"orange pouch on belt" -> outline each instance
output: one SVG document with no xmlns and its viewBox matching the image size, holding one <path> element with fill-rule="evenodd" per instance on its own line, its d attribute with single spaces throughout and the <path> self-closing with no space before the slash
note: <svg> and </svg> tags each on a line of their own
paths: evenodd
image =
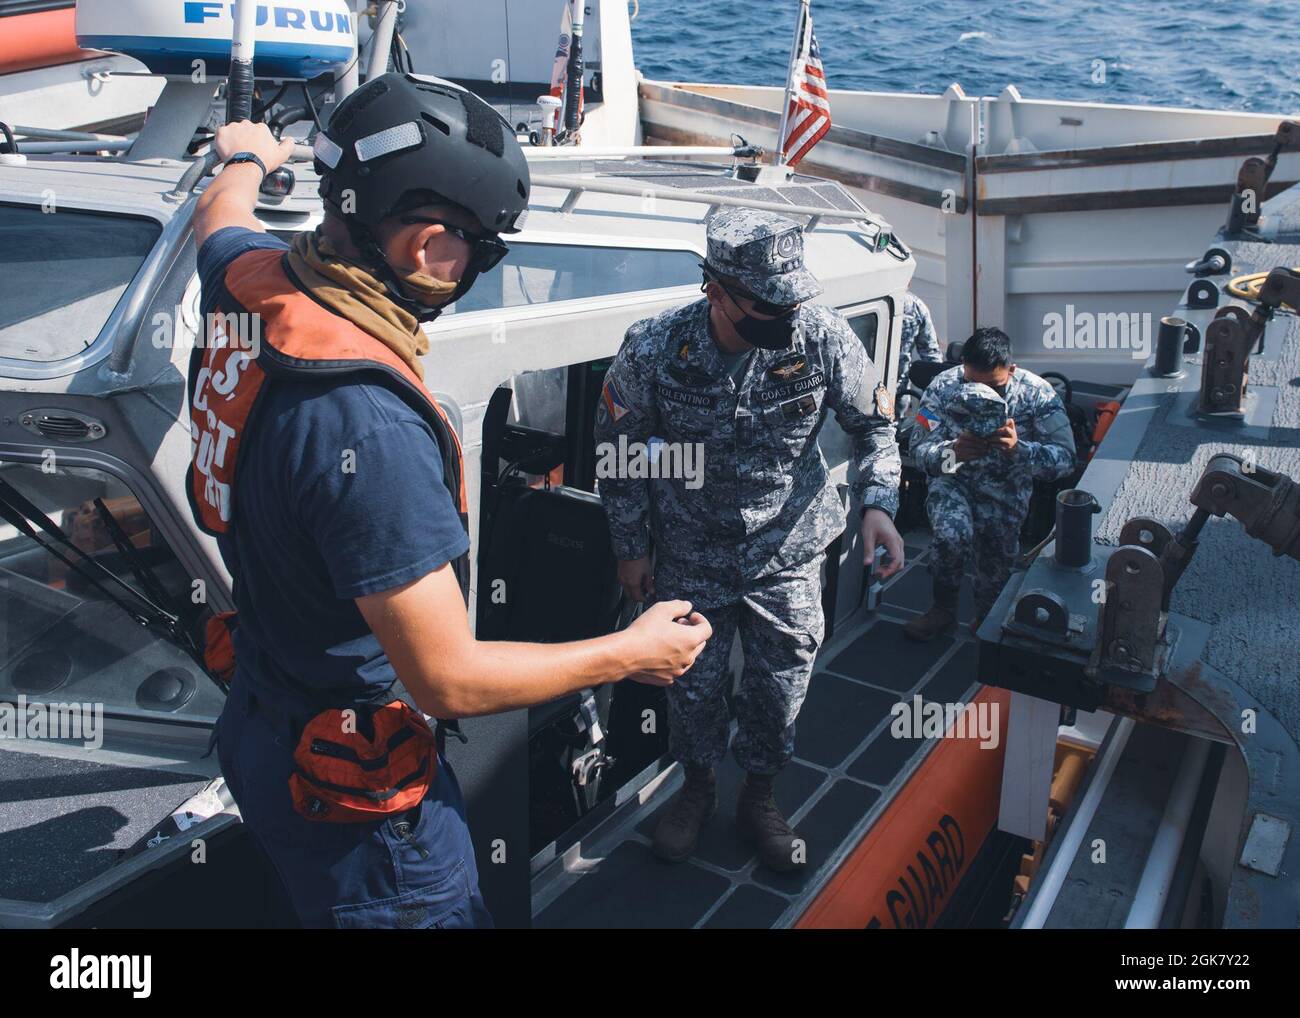
<svg viewBox="0 0 1300 1018">
<path fill-rule="evenodd" d="M 213 615 L 207 620 L 205 634 L 204 659 L 207 669 L 218 679 L 228 684 L 232 680 L 236 665 L 233 641 L 233 632 L 237 625 L 237 614 L 232 611 Z"/>
<path fill-rule="evenodd" d="M 377 708 L 326 709 L 312 718 L 304 728 L 294 752 L 295 770 L 289 781 L 295 811 L 308 820 L 341 823 L 373 821 L 416 807 L 424 797 L 437 771 L 436 738 L 421 714 L 399 699 Z"/>
</svg>

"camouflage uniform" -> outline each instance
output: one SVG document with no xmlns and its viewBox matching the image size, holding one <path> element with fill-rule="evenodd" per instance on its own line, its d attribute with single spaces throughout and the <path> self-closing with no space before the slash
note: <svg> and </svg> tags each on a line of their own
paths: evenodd
<svg viewBox="0 0 1300 1018">
<path fill-rule="evenodd" d="M 791 758 L 794 724 L 823 633 L 820 569 L 826 547 L 845 527 L 845 505 L 829 477 L 817 440 L 828 406 L 854 443 L 857 475 L 852 494 L 865 505 L 896 513 L 901 470 L 892 417 L 892 403 L 862 345 L 841 316 L 829 309 L 804 303 L 792 347 L 782 350 L 753 349 L 737 386 L 710 333 L 708 300 L 701 300 L 632 325 L 608 373 L 595 429 L 596 443 L 692 443 L 703 450 L 703 478 L 696 488 L 679 476 L 651 480 L 602 476 L 599 487 L 619 560 L 645 558 L 654 534 L 656 598 L 689 600 L 710 620 L 715 633 L 693 668 L 670 689 L 670 745 L 675 758 L 698 767 L 712 766 L 727 750 L 729 661 L 734 636 L 739 628 L 746 663 L 735 705 L 740 729 L 734 749 L 739 764 L 754 774 L 774 774 Z M 708 229 L 709 265 L 770 303 L 789 305 L 815 296 L 821 288 L 802 267 L 802 233 L 796 224 L 767 213 L 730 209 L 715 216 Z"/>
<path fill-rule="evenodd" d="M 1051 481 L 1067 475 L 1075 468 L 1075 444 L 1065 407 L 1049 383 L 1021 367 L 1013 372 L 1004 395 L 1008 416 L 1015 420 L 1019 444 L 1009 455 L 994 451 L 978 459 L 956 464 L 952 449 L 956 438 L 965 429 L 963 400 L 970 388 L 964 381 L 961 364 L 940 373 L 924 391 L 910 450 L 918 467 L 930 477 L 926 507 L 934 539 L 930 556 L 936 587 L 956 592 L 968 554 L 974 556 L 976 612 L 981 618 L 992 605 L 1010 573 L 1019 548 L 1018 536 L 1026 515 L 1035 480 Z"/>
<path fill-rule="evenodd" d="M 929 309 L 914 293 L 907 291 L 903 304 L 899 370 L 899 387 L 905 386 L 910 365 L 915 361 L 941 362 L 942 356 L 937 335 Z"/>
</svg>

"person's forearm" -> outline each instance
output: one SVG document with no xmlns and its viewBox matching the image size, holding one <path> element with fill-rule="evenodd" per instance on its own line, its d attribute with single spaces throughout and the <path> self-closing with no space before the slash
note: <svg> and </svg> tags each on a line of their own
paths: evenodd
<svg viewBox="0 0 1300 1018">
<path fill-rule="evenodd" d="M 1069 475 L 1076 467 L 1074 448 L 1048 442 L 1037 442 L 1023 439 L 1018 441 L 1015 452 L 1029 467 L 1031 474 L 1036 480 L 1053 481 Z"/>
<path fill-rule="evenodd" d="M 258 231 L 265 230 L 254 214 L 262 178 L 261 169 L 252 163 L 237 163 L 223 169 L 199 198 L 193 222 L 193 228 L 198 246 L 218 230 L 228 227 L 241 227 Z"/>
<path fill-rule="evenodd" d="M 437 717 L 460 718 L 489 714 L 533 705 L 602 683 L 622 678 L 630 672 L 629 646 L 623 632 L 599 638 L 560 644 L 539 644 L 496 641 L 471 641 L 463 651 L 438 662 L 437 674 L 421 682 L 407 683 L 409 690 L 424 711 Z"/>
<path fill-rule="evenodd" d="M 855 459 L 858 470 L 852 493 L 859 505 L 879 508 L 892 518 L 897 513 L 899 485 L 901 481 L 901 459 L 895 436 L 895 428 L 891 426 L 878 426 L 853 434 Z"/>
<path fill-rule="evenodd" d="M 955 448 L 956 444 L 955 439 L 944 439 L 936 436 L 924 440 L 911 446 L 914 460 L 927 476 L 936 477 L 943 476 L 954 471 L 956 464 Z"/>
</svg>

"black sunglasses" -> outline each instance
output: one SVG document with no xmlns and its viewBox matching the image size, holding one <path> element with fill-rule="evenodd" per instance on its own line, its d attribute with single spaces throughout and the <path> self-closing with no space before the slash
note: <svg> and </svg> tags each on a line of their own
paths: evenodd
<svg viewBox="0 0 1300 1018">
<path fill-rule="evenodd" d="M 764 315 L 780 318 L 790 315 L 799 307 L 800 303 L 788 305 L 778 305 L 770 303 L 743 289 L 728 286 L 718 274 L 706 270 L 707 276 L 721 287 L 734 300 L 738 297 L 751 302 L 754 310 Z"/>
<path fill-rule="evenodd" d="M 431 217 L 404 216 L 400 219 L 403 225 L 426 224 L 442 226 L 446 231 L 469 245 L 471 249 L 468 269 L 481 273 L 486 272 L 497 265 L 509 251 L 508 245 L 494 235 L 476 234 L 449 222 Z"/>
<path fill-rule="evenodd" d="M 764 315 L 781 318 L 790 315 L 800 306 L 798 303 L 790 305 L 778 305 L 770 303 L 744 290 L 737 291 L 729 289 L 723 284 L 724 289 L 734 298 L 738 296 L 751 302 L 754 310 Z"/>
</svg>

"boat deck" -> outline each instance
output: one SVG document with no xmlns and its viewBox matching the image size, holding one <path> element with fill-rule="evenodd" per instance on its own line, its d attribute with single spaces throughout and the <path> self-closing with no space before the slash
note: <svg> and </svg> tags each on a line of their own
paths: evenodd
<svg viewBox="0 0 1300 1018">
<path fill-rule="evenodd" d="M 1114 772 L 1099 785 L 1095 810 L 1084 815 L 1082 833 L 1067 846 L 1054 839 L 1039 872 L 1053 868 L 1064 851 L 1065 877 L 1049 890 L 1036 882 L 1017 921 L 1058 928 L 1121 928 L 1139 895 L 1157 830 L 1165 823 L 1177 772 L 1197 773 L 1198 764 L 1187 762 L 1197 749 L 1222 762 L 1225 752 L 1244 761 L 1244 813 L 1238 822 L 1230 796 L 1213 802 L 1225 834 L 1203 842 L 1203 857 L 1229 878 L 1226 904 L 1197 892 L 1178 914 L 1166 907 L 1162 922 L 1213 925 L 1220 911 L 1224 927 L 1294 927 L 1300 919 L 1300 849 L 1292 832 L 1300 821 L 1295 779 L 1300 770 L 1300 669 L 1295 632 L 1300 603 L 1300 561 L 1276 557 L 1235 520 L 1212 518 L 1201 533 L 1198 550 L 1172 593 L 1171 618 L 1187 636 L 1186 660 L 1173 669 L 1182 690 L 1216 715 L 1233 742 L 1208 748 L 1199 740 L 1149 723 L 1114 729 Z M 1176 532 L 1191 518 L 1190 494 L 1210 458 L 1224 452 L 1300 480 L 1300 315 L 1278 312 L 1266 330 L 1263 352 L 1251 355 L 1245 424 L 1197 422 L 1187 412 L 1199 389 L 1201 356 L 1188 356 L 1185 377 L 1174 382 L 1142 374 L 1079 486 L 1095 495 L 1106 509 L 1097 526 L 1097 541 L 1115 545 L 1124 522 L 1135 517 L 1152 517 Z M 1212 280 L 1222 289 L 1236 275 L 1300 264 L 1300 245 L 1215 241 L 1233 256 L 1232 272 Z M 1265 204 L 1263 212 L 1292 234 L 1300 228 L 1300 186 Z M 1216 309 L 1174 311 L 1204 332 Z M 1096 867 L 1091 848 L 1100 841 L 1108 845 L 1116 864 Z M 1208 811 L 1214 786 L 1202 777 L 1199 797 Z M 1220 762 L 1204 765 L 1211 782 L 1218 780 Z M 1086 783 L 1074 800 L 1080 806 L 1093 792 Z M 1249 730 L 1238 720 L 1255 716 Z"/>
<path fill-rule="evenodd" d="M 1260 466 L 1300 480 L 1300 315 L 1279 312 L 1267 328 L 1264 353 L 1251 356 L 1249 368 L 1250 406 L 1258 407 L 1258 421 L 1251 427 L 1199 424 L 1186 415 L 1186 405 L 1198 389 L 1200 356 L 1187 356 L 1187 376 L 1171 392 L 1167 379 L 1139 378 L 1106 440 L 1079 486 L 1093 493 L 1105 509 L 1095 530 L 1100 543 L 1116 544 L 1122 524 L 1136 516 L 1153 518 L 1176 530 L 1185 525 L 1193 510 L 1188 497 L 1211 457 L 1222 452 L 1253 459 Z M 1199 548 L 1175 589 L 1170 609 L 1213 627 L 1201 660 L 1228 676 L 1278 718 L 1293 740 L 1300 742 L 1300 663 L 1297 656 L 1296 620 L 1300 613 L 1300 561 L 1274 557 L 1267 546 L 1248 536 L 1236 520 L 1212 519 L 1202 532 Z M 1231 276 L 1300 264 L 1300 244 L 1223 243 L 1234 259 L 1231 274 L 1213 279 L 1223 289 Z M 1266 203 L 1264 213 L 1282 220 L 1289 229 L 1300 229 L 1300 186 Z M 1215 311 L 1173 311 L 1204 330 Z"/>
<path fill-rule="evenodd" d="M 182 760 L 102 749 L 94 752 L 45 740 L 0 747 L 0 898 L 47 905 L 113 869 L 136 842 L 156 830 L 163 819 L 212 780 L 217 772 L 215 759 Z"/>
<path fill-rule="evenodd" d="M 659 861 L 650 851 L 651 836 L 659 815 L 681 783 L 680 768 L 673 766 L 641 798 L 628 803 L 588 839 L 544 870 L 534 882 L 534 926 L 542 928 L 766 928 L 792 925 L 922 762 L 934 740 L 893 739 L 888 732 L 891 706 L 918 693 L 927 701 L 962 701 L 974 682 L 976 649 L 966 625 L 973 611 L 968 582 L 963 588 L 959 630 L 928 645 L 909 642 L 902 636 L 902 623 L 929 606 L 930 586 L 923 544 L 908 535 L 908 567 L 883 590 L 879 609 L 872 613 L 860 612 L 838 628 L 819 656 L 797 726 L 794 760 L 776 780 L 776 800 L 808 844 L 808 864 L 798 873 L 777 873 L 762 866 L 734 829 L 734 807 L 742 773 L 730 755 L 718 768 L 719 811 L 702 835 L 695 856 L 676 866 Z"/>
</svg>

